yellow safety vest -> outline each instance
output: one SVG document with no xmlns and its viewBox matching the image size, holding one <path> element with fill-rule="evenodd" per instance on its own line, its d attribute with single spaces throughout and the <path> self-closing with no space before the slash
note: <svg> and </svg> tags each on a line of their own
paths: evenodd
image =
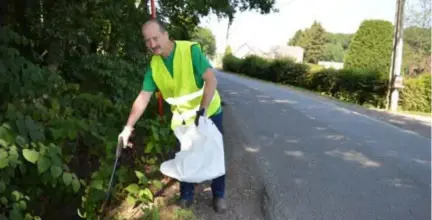
<svg viewBox="0 0 432 220">
<path fill-rule="evenodd" d="M 150 65 L 153 73 L 152 76 L 155 83 L 162 94 L 165 101 L 171 105 L 171 110 L 173 114 L 171 121 L 171 128 L 173 129 L 182 124 L 184 120 L 186 126 L 193 122 L 202 100 L 204 88 L 197 88 L 192 61 L 191 46 L 197 44 L 196 42 L 183 41 L 176 41 L 176 46 L 173 64 L 173 69 L 174 73 L 172 77 L 165 65 L 160 55 L 155 55 L 152 57 Z M 212 100 L 206 112 L 206 116 L 210 117 L 217 111 L 221 104 L 220 95 L 216 89 Z"/>
</svg>

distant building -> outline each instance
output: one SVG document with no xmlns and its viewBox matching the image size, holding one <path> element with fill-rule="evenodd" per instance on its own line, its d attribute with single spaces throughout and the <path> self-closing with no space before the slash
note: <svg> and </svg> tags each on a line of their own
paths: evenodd
<svg viewBox="0 0 432 220">
<path fill-rule="evenodd" d="M 290 57 L 291 58 L 296 62 L 298 63 L 302 63 L 303 62 L 304 54 L 304 50 L 302 47 L 296 46 L 279 45 L 272 47 L 269 52 L 271 58 Z"/>
<path fill-rule="evenodd" d="M 322 66 L 327 69 L 331 68 L 336 69 L 343 69 L 344 63 L 340 62 L 326 61 L 320 61 L 319 60 L 318 65 Z"/>
<path fill-rule="evenodd" d="M 268 57 L 268 54 L 265 52 L 246 43 L 243 44 L 235 50 L 233 51 L 233 55 L 239 58 L 244 58 L 249 55 L 254 55 L 264 57 Z"/>
</svg>

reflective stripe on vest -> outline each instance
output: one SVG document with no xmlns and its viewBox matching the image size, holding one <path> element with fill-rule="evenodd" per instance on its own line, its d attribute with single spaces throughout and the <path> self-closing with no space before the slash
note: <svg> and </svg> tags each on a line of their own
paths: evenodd
<svg viewBox="0 0 432 220">
<path fill-rule="evenodd" d="M 195 116 L 197 112 L 198 111 L 200 106 L 198 104 L 198 106 L 194 108 L 194 109 L 179 113 L 180 112 L 174 111 L 173 114 L 172 119 L 175 120 L 187 121 L 189 119 Z M 214 94 L 212 100 L 212 101 L 215 100 L 216 96 Z"/>
</svg>

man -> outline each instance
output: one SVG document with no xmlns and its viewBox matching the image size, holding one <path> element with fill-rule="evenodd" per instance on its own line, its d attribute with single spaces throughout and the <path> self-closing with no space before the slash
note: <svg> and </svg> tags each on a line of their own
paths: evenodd
<svg viewBox="0 0 432 220">
<path fill-rule="evenodd" d="M 144 77 L 143 88 L 134 102 L 126 125 L 119 136 L 123 138 L 124 144 L 126 145 L 135 124 L 145 110 L 154 92 L 158 88 L 161 92 L 165 100 L 170 104 L 173 115 L 171 122 L 171 128 L 174 129 L 178 126 L 184 124 L 198 123 L 198 116 L 208 116 L 223 134 L 221 100 L 217 88 L 217 81 L 209 63 L 197 43 L 186 41 L 171 41 L 166 30 L 160 22 L 153 18 L 142 25 L 142 32 L 146 45 L 153 55 Z M 213 206 L 216 212 L 220 212 L 225 211 L 227 207 L 224 199 L 225 187 L 225 174 L 213 180 L 211 186 L 213 197 Z M 193 183 L 180 182 L 180 197 L 178 204 L 183 208 L 189 207 L 192 203 L 193 199 L 194 187 Z"/>
</svg>

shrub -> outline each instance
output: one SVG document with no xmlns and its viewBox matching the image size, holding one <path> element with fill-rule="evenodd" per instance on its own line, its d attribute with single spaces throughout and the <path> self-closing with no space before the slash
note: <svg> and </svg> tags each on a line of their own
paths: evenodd
<svg viewBox="0 0 432 220">
<path fill-rule="evenodd" d="M 230 54 L 224 56 L 223 61 L 223 69 L 230 72 L 236 72 L 236 73 L 240 72 L 241 64 L 242 64 L 242 60 Z"/>
<path fill-rule="evenodd" d="M 303 75 L 309 70 L 309 66 L 302 64 L 295 63 L 292 59 L 288 58 L 278 58 L 273 61 L 272 61 L 267 74 L 269 76 L 271 81 L 284 84 L 299 85 L 301 84 L 301 76 Z"/>
<path fill-rule="evenodd" d="M 404 87 L 401 91 L 400 96 L 400 105 L 401 109 L 406 111 L 431 112 L 431 76 L 429 73 L 426 73 L 413 77 L 406 78 L 404 81 Z"/>
<path fill-rule="evenodd" d="M 270 80 L 271 77 L 269 73 L 269 68 L 271 63 L 272 62 L 264 58 L 254 55 L 249 55 L 243 59 L 241 66 L 240 71 L 241 72 L 248 75 L 249 76 L 265 80 Z"/>
<path fill-rule="evenodd" d="M 367 69 L 379 72 L 382 78 L 387 79 L 390 66 L 393 37 L 393 26 L 390 22 L 381 20 L 364 20 L 355 34 L 349 47 L 344 66 L 349 69 L 356 68 L 363 69 Z"/>
</svg>

